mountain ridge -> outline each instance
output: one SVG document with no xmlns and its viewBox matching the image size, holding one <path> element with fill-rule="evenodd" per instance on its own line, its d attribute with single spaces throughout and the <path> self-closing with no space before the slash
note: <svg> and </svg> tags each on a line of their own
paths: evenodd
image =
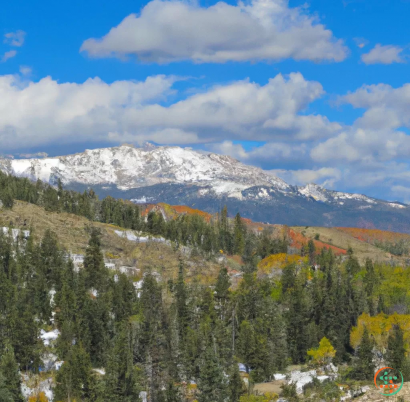
<svg viewBox="0 0 410 402">
<path fill-rule="evenodd" d="M 313 183 L 302 186 L 291 185 L 269 172 L 253 166 L 246 165 L 229 156 L 203 152 L 175 146 L 153 146 L 138 148 L 125 144 L 117 147 L 94 149 L 71 155 L 38 159 L 0 159 L 0 170 L 6 173 L 35 180 L 39 179 L 45 182 L 55 185 L 60 179 L 66 188 L 80 191 L 92 187 L 100 197 L 111 196 L 132 200 L 136 203 L 153 203 L 164 202 L 169 204 L 194 206 L 206 212 L 215 212 L 226 204 L 232 213 L 240 212 L 242 216 L 257 221 L 293 225 L 326 226 L 344 226 L 363 227 L 410 232 L 410 208 L 402 203 L 376 199 L 362 194 L 340 192 L 326 189 Z"/>
</svg>

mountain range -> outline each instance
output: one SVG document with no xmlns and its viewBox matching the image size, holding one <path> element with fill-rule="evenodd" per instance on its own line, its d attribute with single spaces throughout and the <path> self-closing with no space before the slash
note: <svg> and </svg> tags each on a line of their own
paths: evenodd
<svg viewBox="0 0 410 402">
<path fill-rule="evenodd" d="M 109 195 L 131 200 L 136 203 L 154 203 L 163 202 L 175 205 L 186 205 L 210 212 L 215 212 L 226 204 L 231 215 L 240 212 L 241 216 L 260 222 L 305 226 L 339 226 L 373 228 L 410 233 L 410 207 L 402 203 L 385 201 L 361 195 L 328 190 L 318 185 L 294 186 L 288 184 L 268 171 L 241 163 L 232 157 L 173 146 L 155 146 L 148 144 L 141 148 L 136 148 L 130 145 L 108 148 L 90 150 L 72 155 L 37 159 L 0 159 L 0 170 L 6 173 L 35 180 L 39 179 L 54 185 L 61 180 L 65 188 L 82 191 L 91 187 L 101 198 Z"/>
</svg>

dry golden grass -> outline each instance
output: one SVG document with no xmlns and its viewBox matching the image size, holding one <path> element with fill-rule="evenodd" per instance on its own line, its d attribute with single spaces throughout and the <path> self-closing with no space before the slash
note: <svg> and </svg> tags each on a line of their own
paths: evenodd
<svg viewBox="0 0 410 402">
<path fill-rule="evenodd" d="M 98 227 L 102 234 L 102 248 L 106 258 L 116 258 L 122 265 L 133 266 L 141 269 L 141 273 L 150 269 L 161 274 L 163 280 L 176 279 L 179 267 L 179 262 L 181 258 L 186 268 L 187 281 L 192 281 L 194 277 L 201 283 L 212 283 L 218 275 L 219 265 L 199 257 L 188 257 L 168 245 L 154 242 L 142 243 L 137 243 L 116 235 L 115 230 L 125 231 L 124 229 L 114 225 L 92 222 L 85 218 L 73 214 L 49 212 L 38 206 L 17 200 L 12 210 L 0 210 L 0 226 L 9 226 L 26 230 L 32 227 L 35 241 L 39 241 L 48 229 L 56 233 L 61 246 L 73 253 L 84 254 L 89 240 L 89 228 L 93 226 Z"/>
<path fill-rule="evenodd" d="M 385 262 L 391 261 L 391 255 L 380 249 L 366 242 L 360 240 L 343 231 L 341 231 L 336 228 L 312 227 L 291 227 L 296 232 L 302 233 L 308 239 L 314 239 L 316 234 L 319 234 L 319 237 L 322 242 L 345 249 L 352 248 L 354 253 L 362 264 L 368 257 L 374 261 Z M 396 261 L 400 261 L 399 257 Z"/>
</svg>

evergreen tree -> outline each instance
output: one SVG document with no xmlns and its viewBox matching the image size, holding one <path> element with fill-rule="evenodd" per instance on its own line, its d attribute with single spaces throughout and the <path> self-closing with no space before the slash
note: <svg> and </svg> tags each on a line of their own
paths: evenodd
<svg viewBox="0 0 410 402">
<path fill-rule="evenodd" d="M 227 392 L 227 386 L 222 367 L 216 356 L 212 347 L 208 346 L 203 354 L 203 359 L 200 370 L 200 376 L 198 380 L 198 389 L 199 393 L 198 398 L 198 402 L 223 402 L 226 400 Z"/>
<path fill-rule="evenodd" d="M 21 382 L 19 368 L 15 358 L 14 352 L 11 344 L 7 342 L 0 360 L 0 373 L 3 375 L 6 386 L 8 390 L 12 396 L 14 402 L 19 402 L 24 400 L 23 396 L 21 392 Z"/>
<path fill-rule="evenodd" d="M 404 344 L 403 331 L 399 325 L 395 325 L 390 332 L 388 339 L 386 358 L 387 361 L 390 366 L 398 370 L 402 370 L 404 366 L 405 362 L 405 356 L 406 350 Z"/>
<path fill-rule="evenodd" d="M 373 362 L 373 343 L 369 335 L 367 327 L 365 326 L 362 339 L 357 353 L 357 356 L 354 367 L 354 372 L 355 378 L 363 380 L 370 380 L 373 378 L 375 370 L 375 366 Z"/>
<path fill-rule="evenodd" d="M 234 253 L 240 255 L 243 253 L 245 244 L 244 226 L 243 224 L 239 212 L 235 215 L 234 222 Z"/>
<path fill-rule="evenodd" d="M 85 350 L 80 344 L 72 346 L 72 347 L 63 364 L 56 374 L 56 386 L 55 388 L 56 400 L 63 401 L 88 400 L 91 395 L 92 382 L 91 375 L 91 366 L 90 357 Z"/>
<path fill-rule="evenodd" d="M 105 268 L 103 255 L 101 251 L 101 240 L 99 231 L 95 228 L 92 228 L 90 238 L 86 252 L 84 260 L 84 266 L 85 284 L 87 288 L 94 288 L 98 291 L 102 290 L 104 286 L 105 273 L 106 269 Z"/>
<path fill-rule="evenodd" d="M 221 267 L 221 268 L 218 275 L 217 282 L 215 288 L 216 296 L 219 300 L 223 300 L 227 299 L 229 293 L 229 289 L 231 285 L 230 280 L 227 269 L 226 267 Z"/>
<path fill-rule="evenodd" d="M 8 388 L 5 380 L 2 374 L 0 372 L 0 402 L 14 402 L 13 396 L 11 392 L 10 392 Z"/>
<path fill-rule="evenodd" d="M 228 391 L 229 389 L 229 402 L 239 402 L 240 396 L 242 395 L 243 391 L 243 381 L 242 381 L 237 363 L 234 363 L 231 368 L 230 373 Z"/>
<path fill-rule="evenodd" d="M 105 396 L 106 400 L 112 400 L 124 402 L 131 402 L 138 400 L 140 391 L 139 376 L 139 372 L 133 363 L 133 346 L 131 340 L 129 325 L 125 322 L 120 325 L 108 357 L 106 374 L 105 379 L 106 385 Z"/>
<path fill-rule="evenodd" d="M 180 261 L 178 277 L 177 283 L 175 285 L 174 289 L 175 293 L 176 305 L 178 320 L 179 333 L 182 340 L 185 336 L 186 328 L 188 326 L 189 320 L 188 310 L 187 303 L 187 294 L 186 285 L 184 279 L 184 267 L 182 261 Z"/>
</svg>

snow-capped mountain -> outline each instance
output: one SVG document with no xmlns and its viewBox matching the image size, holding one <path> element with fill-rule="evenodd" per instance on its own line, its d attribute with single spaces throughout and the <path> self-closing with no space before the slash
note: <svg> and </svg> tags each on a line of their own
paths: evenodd
<svg viewBox="0 0 410 402">
<path fill-rule="evenodd" d="M 38 159 L 30 159 L 0 160 L 0 169 L 14 175 L 27 177 L 33 179 L 40 179 L 46 182 L 55 183 L 58 177 L 62 180 L 63 184 L 78 183 L 91 186 L 95 185 L 114 184 L 121 190 L 127 190 L 164 183 L 195 184 L 201 186 L 206 186 L 210 185 L 216 194 L 235 194 L 247 188 L 259 185 L 272 186 L 281 190 L 287 190 L 291 187 L 280 179 L 258 168 L 245 165 L 228 156 L 210 153 L 207 154 L 195 151 L 189 148 L 148 146 L 144 148 L 137 148 L 127 145 L 118 147 L 90 150 L 77 154 L 52 158 Z"/>
<path fill-rule="evenodd" d="M 376 228 L 410 232 L 410 209 L 407 205 L 375 199 L 364 195 L 346 193 L 329 190 L 315 184 L 310 184 L 300 187 L 290 185 L 266 171 L 255 167 L 246 165 L 228 156 L 197 151 L 187 148 L 165 146 L 157 147 L 150 145 L 140 148 L 127 145 L 116 147 L 91 150 L 76 154 L 52 158 L 34 159 L 0 159 L 0 170 L 9 174 L 55 184 L 60 178 L 66 188 L 82 190 L 92 187 L 100 197 L 109 195 L 139 202 L 163 202 L 188 205 L 213 213 L 226 204 L 231 213 L 240 212 L 242 216 L 258 221 L 293 225 L 340 226 L 377 227 Z"/>
</svg>

